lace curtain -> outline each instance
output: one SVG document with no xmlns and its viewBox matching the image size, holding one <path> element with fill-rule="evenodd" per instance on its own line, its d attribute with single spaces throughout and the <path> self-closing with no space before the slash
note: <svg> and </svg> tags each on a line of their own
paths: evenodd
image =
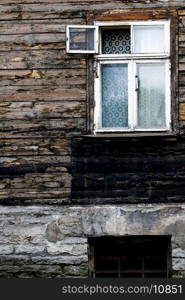
<svg viewBox="0 0 185 300">
<path fill-rule="evenodd" d="M 102 127 L 113 127 L 111 128 L 120 127 L 128 127 L 128 64 L 120 64 L 114 63 L 116 64 L 102 64 Z"/>
<path fill-rule="evenodd" d="M 151 63 L 145 64 L 140 63 L 142 64 L 138 64 L 139 89 L 138 110 L 138 127 L 148 129 L 151 128 L 165 128 L 165 64 L 161 63 Z"/>
<path fill-rule="evenodd" d="M 164 30 L 164 26 L 162 25 L 156 26 L 138 26 L 138 25 L 133 27 L 134 39 L 134 53 L 163 53 L 165 48 Z"/>
</svg>

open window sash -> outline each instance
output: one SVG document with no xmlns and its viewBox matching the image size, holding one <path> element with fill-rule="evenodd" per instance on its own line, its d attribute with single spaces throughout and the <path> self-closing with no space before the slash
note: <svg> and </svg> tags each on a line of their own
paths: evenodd
<svg viewBox="0 0 185 300">
<path fill-rule="evenodd" d="M 98 53 L 98 26 L 84 25 L 76 25 L 78 26 L 72 25 L 68 25 L 66 29 L 66 39 L 67 37 L 66 44 L 66 51 L 69 53 Z"/>
</svg>

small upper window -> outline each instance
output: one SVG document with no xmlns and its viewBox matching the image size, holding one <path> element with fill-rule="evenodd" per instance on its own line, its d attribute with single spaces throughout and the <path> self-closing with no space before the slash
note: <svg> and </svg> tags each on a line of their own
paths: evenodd
<svg viewBox="0 0 185 300">
<path fill-rule="evenodd" d="M 169 53 L 168 22 L 158 22 L 153 21 L 150 25 L 148 22 L 133 22 L 128 25 L 117 25 L 111 26 L 98 24 L 93 26 L 89 25 L 71 25 L 67 26 L 67 43 L 66 48 L 67 52 L 76 53 L 88 53 L 111 54 L 134 54 Z"/>
<path fill-rule="evenodd" d="M 67 52 L 74 53 L 96 53 L 98 44 L 97 41 L 97 26 L 84 26 L 82 25 L 76 26 L 70 25 L 72 26 L 67 26 L 67 48 L 66 46 Z"/>
</svg>

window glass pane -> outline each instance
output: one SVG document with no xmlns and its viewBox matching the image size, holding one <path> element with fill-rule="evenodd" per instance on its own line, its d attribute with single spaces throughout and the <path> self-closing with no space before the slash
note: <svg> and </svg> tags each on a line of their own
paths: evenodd
<svg viewBox="0 0 185 300">
<path fill-rule="evenodd" d="M 103 64 L 101 69 L 102 75 L 102 127 L 109 127 L 113 128 L 118 127 L 128 127 L 128 64 L 118 64 Z"/>
<path fill-rule="evenodd" d="M 164 26 L 162 25 L 149 25 L 143 26 L 138 25 L 134 26 L 133 25 L 134 43 L 134 53 L 164 53 L 165 51 L 165 45 L 164 30 Z"/>
<path fill-rule="evenodd" d="M 137 65 L 139 82 L 138 113 L 138 126 L 145 129 L 154 128 L 158 129 L 166 127 L 165 122 L 165 63 L 150 63 L 146 64 L 142 63 Z"/>
<path fill-rule="evenodd" d="M 95 29 L 93 28 L 69 28 L 69 44 L 70 50 L 80 50 L 93 51 L 94 49 L 94 39 Z"/>
<path fill-rule="evenodd" d="M 125 28 L 121 29 L 103 29 L 102 32 L 102 53 L 105 54 L 129 54 L 130 52 L 130 28 Z"/>
</svg>

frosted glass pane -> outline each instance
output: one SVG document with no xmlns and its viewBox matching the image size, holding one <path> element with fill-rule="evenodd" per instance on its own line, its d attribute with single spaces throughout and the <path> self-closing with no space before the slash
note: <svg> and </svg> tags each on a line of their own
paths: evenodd
<svg viewBox="0 0 185 300">
<path fill-rule="evenodd" d="M 153 64 L 138 64 L 139 89 L 138 106 L 138 126 L 145 129 L 154 128 L 156 129 L 165 128 L 165 69 L 165 64 L 161 63 L 157 63 Z"/>
<path fill-rule="evenodd" d="M 84 50 L 93 51 L 94 49 L 94 39 L 95 29 L 93 28 L 70 28 L 69 31 L 70 50 Z"/>
<path fill-rule="evenodd" d="M 128 127 L 128 64 L 104 64 L 101 69 L 102 75 L 102 127 L 109 127 L 113 128 L 118 127 Z"/>
<path fill-rule="evenodd" d="M 134 42 L 134 53 L 164 53 L 165 51 L 165 47 L 164 30 L 164 26 L 162 25 L 158 25 L 152 26 L 154 25 L 148 26 L 150 25 L 145 26 L 141 26 L 137 25 L 139 26 L 133 26 Z"/>
</svg>

